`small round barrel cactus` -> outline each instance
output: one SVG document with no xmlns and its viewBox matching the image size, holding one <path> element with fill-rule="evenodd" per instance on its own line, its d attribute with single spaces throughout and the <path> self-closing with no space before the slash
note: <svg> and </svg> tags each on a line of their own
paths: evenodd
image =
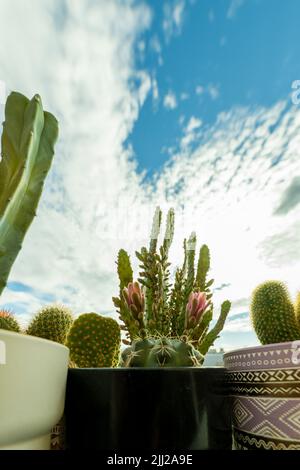
<svg viewBox="0 0 300 470">
<path fill-rule="evenodd" d="M 86 367 L 113 367 L 117 366 L 119 361 L 120 345 L 121 340 L 120 336 L 120 328 L 118 324 L 114 319 L 94 313 L 86 313 L 79 316 L 75 321 L 68 335 L 67 344 L 70 350 L 70 359 L 79 367 L 85 368 Z"/>
<path fill-rule="evenodd" d="M 178 338 L 158 337 L 160 338 L 147 338 L 133 341 L 132 345 L 124 350 L 122 354 L 121 365 L 123 367 L 150 367 L 154 368 L 163 367 L 192 367 L 202 365 L 204 358 L 190 343 Z"/>
<path fill-rule="evenodd" d="M 300 327 L 296 319 L 295 309 L 285 285 L 278 281 L 267 281 L 257 287 L 253 292 L 250 312 L 253 325 L 259 341 L 263 344 L 268 344 L 291 341 L 300 340 Z"/>
<path fill-rule="evenodd" d="M 19 333 L 21 332 L 21 329 L 19 324 L 12 313 L 10 311 L 6 310 L 2 309 L 4 310 L 0 310 L 0 329 L 8 330 L 11 331 Z"/>
<path fill-rule="evenodd" d="M 64 306 L 53 304 L 45 307 L 38 312 L 31 322 L 26 332 L 29 335 L 47 339 L 58 343 L 65 344 L 68 333 L 73 323 L 73 316 L 71 310 Z"/>
</svg>

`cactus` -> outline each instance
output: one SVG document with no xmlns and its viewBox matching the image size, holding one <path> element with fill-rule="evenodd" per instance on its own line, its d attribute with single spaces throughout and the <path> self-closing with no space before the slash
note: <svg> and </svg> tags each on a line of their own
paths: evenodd
<svg viewBox="0 0 300 470">
<path fill-rule="evenodd" d="M 5 121 L 3 125 L 1 158 L 0 165 L 0 295 L 5 287 L 12 266 L 21 248 L 24 237 L 35 215 L 45 179 L 51 164 L 54 152 L 54 146 L 58 136 L 58 123 L 54 116 L 43 110 L 41 99 L 37 94 L 30 101 L 20 93 L 12 92 L 8 98 L 5 107 Z"/>
<path fill-rule="evenodd" d="M 201 247 L 196 270 L 196 236 L 193 232 L 188 240 L 184 242 L 184 258 L 182 267 L 177 269 L 173 286 L 171 287 L 168 256 L 174 233 L 174 212 L 171 208 L 167 214 L 166 233 L 162 244 L 158 249 L 158 239 L 161 227 L 162 218 L 161 209 L 157 208 L 154 215 L 149 248 L 143 247 L 136 254 L 139 261 L 141 270 L 137 281 L 133 282 L 133 275 L 131 265 L 129 270 L 131 278 L 127 286 L 124 282 L 124 278 L 119 275 L 125 258 L 128 267 L 129 256 L 124 250 L 120 250 L 117 263 L 120 282 L 120 296 L 112 298 L 123 323 L 122 327 L 126 332 L 127 338 L 123 343 L 131 345 L 123 355 L 122 364 L 143 364 L 149 366 L 166 365 L 171 366 L 180 365 L 184 366 L 199 365 L 203 362 L 203 356 L 214 342 L 222 329 L 231 306 L 230 302 L 226 301 L 222 304 L 219 318 L 213 328 L 208 332 L 209 325 L 213 317 L 213 308 L 211 287 L 214 281 L 207 278 L 210 265 L 210 253 L 206 244 Z M 158 353 L 159 348 L 164 349 L 164 353 Z"/>
<path fill-rule="evenodd" d="M 150 367 L 154 368 L 161 367 L 186 367 L 199 366 L 203 363 L 204 357 L 193 346 L 193 345 L 181 339 L 161 337 L 156 338 L 146 338 L 133 341 L 132 345 L 123 351 L 120 365 L 123 367 Z"/>
<path fill-rule="evenodd" d="M 61 305 L 49 305 L 40 310 L 31 322 L 27 329 L 26 334 L 50 340 L 58 343 L 65 344 L 68 333 L 73 323 L 73 316 L 71 310 Z"/>
<path fill-rule="evenodd" d="M 300 339 L 300 327 L 296 320 L 296 315 L 294 306 L 291 300 L 287 289 L 285 285 L 278 281 L 268 281 L 259 285 L 253 292 L 250 313 L 251 319 L 256 333 L 259 340 L 262 344 L 270 344 L 298 340 Z"/>
<path fill-rule="evenodd" d="M 95 313 L 86 313 L 79 316 L 74 322 L 67 339 L 67 345 L 70 350 L 70 359 L 79 367 L 85 368 L 100 367 L 116 367 L 119 361 L 120 345 L 120 328 L 117 322 L 113 319 L 108 317 L 104 317 Z"/>
<path fill-rule="evenodd" d="M 10 311 L 6 310 L 2 309 L 4 310 L 0 310 L 0 329 L 8 330 L 11 331 L 19 333 L 21 332 L 21 329 L 19 324 L 12 313 Z"/>
</svg>

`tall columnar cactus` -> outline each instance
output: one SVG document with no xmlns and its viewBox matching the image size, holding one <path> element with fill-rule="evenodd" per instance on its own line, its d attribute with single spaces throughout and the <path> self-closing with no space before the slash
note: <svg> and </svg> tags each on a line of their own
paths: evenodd
<svg viewBox="0 0 300 470">
<path fill-rule="evenodd" d="M 184 258 L 182 267 L 177 269 L 174 282 L 172 287 L 170 279 L 170 264 L 168 260 L 168 256 L 174 233 L 174 212 L 172 208 L 168 213 L 165 234 L 161 245 L 158 249 L 158 240 L 161 228 L 162 216 L 161 209 L 157 208 L 154 215 L 149 248 L 143 247 L 136 255 L 140 263 L 141 270 L 137 281 L 133 282 L 133 274 L 128 254 L 124 250 L 120 250 L 117 263 L 120 282 L 120 296 L 112 298 L 127 336 L 124 343 L 131 345 L 123 356 L 123 364 L 162 366 L 171 365 L 198 365 L 202 363 L 202 359 L 221 331 L 231 306 L 229 300 L 222 303 L 220 315 L 214 327 L 208 332 L 210 323 L 213 317 L 213 308 L 211 287 L 214 281 L 208 278 L 208 272 L 210 268 L 210 254 L 207 246 L 203 245 L 200 250 L 199 258 L 196 267 L 196 236 L 193 232 L 189 239 L 184 241 Z M 164 351 L 163 355 L 157 352 L 161 346 Z M 124 277 L 125 265 L 128 276 Z M 190 359 L 186 360 L 187 355 Z"/>
<path fill-rule="evenodd" d="M 26 334 L 50 340 L 58 343 L 65 344 L 69 331 L 73 323 L 73 316 L 71 310 L 64 306 L 53 304 L 45 307 L 38 312 L 29 325 Z"/>
<path fill-rule="evenodd" d="M 296 340 L 300 340 L 300 326 L 296 319 L 296 315 L 295 308 L 291 300 L 287 289 L 285 285 L 278 281 L 267 281 L 257 287 L 252 294 L 252 299 L 250 311 L 252 323 L 258 338 L 262 344 L 269 344 Z"/>
<path fill-rule="evenodd" d="M 95 313 L 87 313 L 79 316 L 75 321 L 68 335 L 67 344 L 70 350 L 70 359 L 79 367 L 113 367 L 118 365 L 120 350 L 120 328 L 117 322 L 111 318 L 102 316 Z"/>
<path fill-rule="evenodd" d="M 1 143 L 0 180 L 0 294 L 6 285 L 9 273 L 16 258 L 21 248 L 24 237 L 36 213 L 37 206 L 42 192 L 44 182 L 51 164 L 54 153 L 54 146 L 58 136 L 58 123 L 53 115 L 43 110 L 41 99 L 37 94 L 30 101 L 20 93 L 14 92 L 8 97 L 5 108 L 5 121 L 3 125 L 3 130 Z"/>
<path fill-rule="evenodd" d="M 21 328 L 18 322 L 14 316 L 10 311 L 6 310 L 0 310 L 0 329 L 2 329 L 11 331 L 19 333 L 21 332 Z"/>
</svg>

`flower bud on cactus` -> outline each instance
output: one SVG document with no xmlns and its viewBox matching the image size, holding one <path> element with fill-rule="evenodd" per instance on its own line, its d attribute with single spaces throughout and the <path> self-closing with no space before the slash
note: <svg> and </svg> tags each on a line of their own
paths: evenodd
<svg viewBox="0 0 300 470">
<path fill-rule="evenodd" d="M 186 308 L 186 313 L 185 326 L 187 329 L 195 327 L 200 321 L 203 314 L 207 308 L 210 303 L 206 297 L 206 293 L 200 292 L 190 292 L 189 299 Z"/>
<path fill-rule="evenodd" d="M 128 283 L 128 287 L 123 289 L 123 296 L 127 306 L 131 311 L 135 319 L 140 319 L 144 312 L 145 304 L 144 295 L 138 282 Z"/>
<path fill-rule="evenodd" d="M 73 322 L 73 316 L 71 310 L 64 306 L 58 305 L 49 305 L 40 310 L 31 322 L 26 332 L 29 336 L 30 335 L 46 339 L 59 343 L 64 344 L 66 341 L 67 336 Z"/>
<path fill-rule="evenodd" d="M 12 313 L 6 310 L 0 310 L 0 329 L 8 330 L 10 331 L 17 332 L 17 333 L 21 332 L 21 329 L 17 321 L 14 317 Z"/>
</svg>

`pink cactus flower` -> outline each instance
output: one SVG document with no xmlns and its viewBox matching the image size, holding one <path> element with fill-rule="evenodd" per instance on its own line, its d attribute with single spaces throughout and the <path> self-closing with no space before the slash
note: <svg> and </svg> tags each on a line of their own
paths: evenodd
<svg viewBox="0 0 300 470">
<path fill-rule="evenodd" d="M 127 306 L 131 311 L 135 317 L 136 318 L 143 314 L 145 305 L 145 301 L 144 294 L 138 282 L 132 282 L 134 283 L 129 283 L 127 287 L 123 289 L 123 296 Z"/>
<path fill-rule="evenodd" d="M 206 299 L 206 293 L 200 292 L 191 292 L 186 308 L 186 327 L 189 328 L 195 327 L 199 322 L 203 314 L 211 302 Z"/>
</svg>

